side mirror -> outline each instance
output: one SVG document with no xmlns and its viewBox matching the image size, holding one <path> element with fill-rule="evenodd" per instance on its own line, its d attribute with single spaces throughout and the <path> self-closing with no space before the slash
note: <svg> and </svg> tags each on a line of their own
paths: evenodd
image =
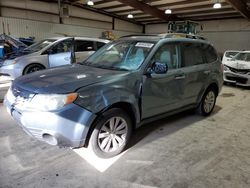
<svg viewBox="0 0 250 188">
<path fill-rule="evenodd" d="M 155 62 L 152 66 L 152 71 L 156 74 L 163 74 L 167 73 L 168 69 L 168 66 L 165 64 L 157 62 Z"/>
</svg>

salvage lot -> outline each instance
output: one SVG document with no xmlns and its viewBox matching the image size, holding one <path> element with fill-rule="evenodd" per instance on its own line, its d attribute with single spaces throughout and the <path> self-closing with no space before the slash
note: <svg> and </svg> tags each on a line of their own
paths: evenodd
<svg viewBox="0 0 250 188">
<path fill-rule="evenodd" d="M 144 126 L 137 130 L 133 136 L 130 148 L 109 166 L 105 171 L 101 172 L 90 163 L 75 152 L 69 149 L 60 149 L 34 140 L 25 134 L 16 124 L 7 113 L 2 104 L 0 104 L 0 162 L 0 183 L 1 187 L 84 187 L 118 187 L 220 187 L 249 187 L 250 181 L 250 131 L 249 127 L 250 115 L 250 90 L 246 89 L 229 86 L 224 86 L 218 98 L 216 107 L 212 115 L 206 118 L 196 115 L 191 112 L 182 113 L 163 120 L 154 122 Z"/>
</svg>

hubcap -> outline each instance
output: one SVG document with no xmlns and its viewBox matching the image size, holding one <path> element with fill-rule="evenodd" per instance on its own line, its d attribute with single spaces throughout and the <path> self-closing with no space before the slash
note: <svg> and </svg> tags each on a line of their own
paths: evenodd
<svg viewBox="0 0 250 188">
<path fill-rule="evenodd" d="M 128 126 L 126 122 L 123 118 L 119 117 L 112 117 L 102 126 L 100 131 L 98 135 L 98 144 L 101 150 L 105 152 L 111 152 L 115 151 L 120 147 L 122 146 L 125 141 L 128 129 Z"/>
<path fill-rule="evenodd" d="M 209 91 L 211 92 L 208 92 L 204 101 L 204 111 L 207 113 L 209 113 L 213 108 L 215 101 L 215 95 L 213 91 Z"/>
<path fill-rule="evenodd" d="M 33 67 L 27 72 L 30 73 L 35 72 L 41 70 L 41 68 L 39 67 Z"/>
</svg>

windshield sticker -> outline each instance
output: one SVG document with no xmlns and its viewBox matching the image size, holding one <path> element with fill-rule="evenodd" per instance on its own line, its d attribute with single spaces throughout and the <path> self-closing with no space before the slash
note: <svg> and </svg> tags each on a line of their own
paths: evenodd
<svg viewBox="0 0 250 188">
<path fill-rule="evenodd" d="M 155 45 L 153 43 L 149 43 L 139 42 L 134 46 L 139 47 L 147 48 L 151 48 Z"/>
</svg>

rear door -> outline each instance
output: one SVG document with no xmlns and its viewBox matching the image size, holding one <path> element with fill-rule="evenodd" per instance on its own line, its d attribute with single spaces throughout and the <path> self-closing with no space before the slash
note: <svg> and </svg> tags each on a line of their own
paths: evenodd
<svg viewBox="0 0 250 188">
<path fill-rule="evenodd" d="M 188 42 L 181 44 L 181 66 L 180 70 L 184 73 L 185 77 L 185 86 L 184 90 L 183 103 L 184 105 L 188 105 L 196 103 L 198 97 L 201 91 L 204 87 L 209 78 L 209 76 L 211 73 L 209 64 L 206 63 L 206 59 L 203 52 L 204 48 L 203 44 L 199 43 Z"/>
<path fill-rule="evenodd" d="M 81 62 L 88 58 L 89 56 L 95 52 L 94 43 L 94 41 L 82 40 L 76 39 L 75 42 L 75 52 L 76 62 Z"/>
<path fill-rule="evenodd" d="M 64 65 L 71 64 L 74 62 L 74 38 L 68 38 L 70 39 L 66 39 L 54 45 L 48 50 L 49 54 L 48 56 L 49 58 L 49 66 L 51 67 L 55 67 Z"/>
</svg>

